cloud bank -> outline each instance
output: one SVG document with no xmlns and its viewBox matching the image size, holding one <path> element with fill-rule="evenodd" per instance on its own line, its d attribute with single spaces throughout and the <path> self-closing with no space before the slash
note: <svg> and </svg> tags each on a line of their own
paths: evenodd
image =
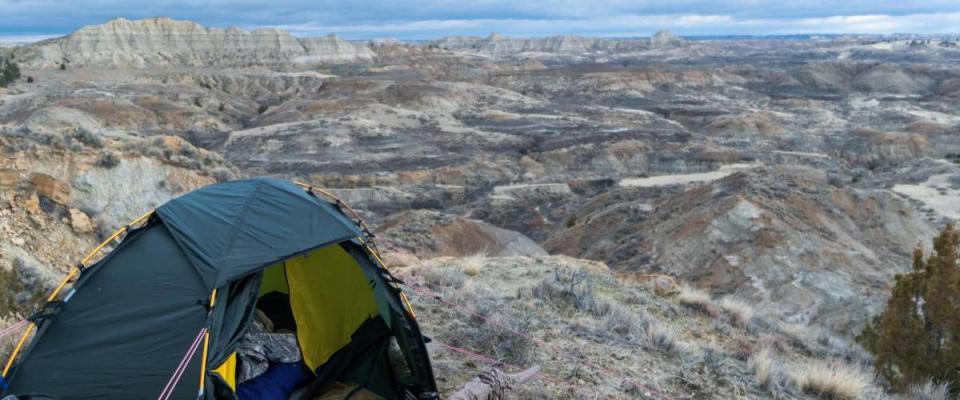
<svg viewBox="0 0 960 400">
<path fill-rule="evenodd" d="M 208 26 L 281 27 L 301 36 L 337 33 L 349 38 L 362 39 L 389 37 L 404 39 L 420 39 L 451 35 L 485 35 L 493 32 L 521 36 L 572 34 L 603 36 L 646 36 L 664 27 L 683 35 L 762 35 L 828 33 L 960 33 L 960 3 L 955 0 L 901 1 L 845 1 L 673 0 L 668 2 L 636 0 L 545 0 L 535 1 L 477 0 L 473 1 L 371 0 L 342 1 L 322 0 L 293 0 L 268 2 L 247 0 L 0 0 L 0 36 L 43 35 L 66 34 L 83 25 L 98 23 L 117 17 L 138 18 L 161 16 L 193 20 Z"/>
</svg>

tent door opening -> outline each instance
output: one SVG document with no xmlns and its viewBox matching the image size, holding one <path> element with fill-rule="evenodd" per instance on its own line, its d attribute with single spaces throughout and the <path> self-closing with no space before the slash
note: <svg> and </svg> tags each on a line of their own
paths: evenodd
<svg viewBox="0 0 960 400">
<path fill-rule="evenodd" d="M 394 318 L 385 291 L 375 273 L 361 266 L 342 245 L 330 245 L 271 265 L 260 272 L 260 279 L 237 282 L 241 285 L 260 285 L 256 290 L 256 311 L 266 316 L 270 321 L 275 332 L 294 332 L 304 364 L 315 376 L 308 388 L 301 388 L 300 392 L 311 390 L 315 395 L 342 387 L 365 389 L 385 399 L 397 398 L 399 383 L 411 379 L 397 373 L 410 370 L 390 329 Z M 242 368 L 234 352 L 213 371 L 232 389 L 237 390 L 237 368 Z M 253 290 L 249 286 L 241 290 Z"/>
</svg>

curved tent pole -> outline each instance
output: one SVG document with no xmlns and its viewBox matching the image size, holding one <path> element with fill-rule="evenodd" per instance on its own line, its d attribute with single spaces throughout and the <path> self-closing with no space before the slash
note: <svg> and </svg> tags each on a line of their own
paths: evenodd
<svg viewBox="0 0 960 400">
<path fill-rule="evenodd" d="M 87 254 L 76 267 L 71 270 L 46 299 L 47 302 L 54 301 L 67 284 L 80 274 L 85 265 L 100 253 L 105 247 L 125 233 L 129 231 L 131 227 L 140 224 L 154 214 L 154 209 L 137 218 L 125 226 L 116 231 Z M 2 370 L 2 377 L 7 378 L 8 373 L 22 348 L 26 343 L 27 339 L 32 331 L 38 327 L 37 322 L 30 322 L 24 329 L 17 343 Z"/>
<path fill-rule="evenodd" d="M 416 314 L 413 308 L 412 304 L 409 299 L 403 291 L 397 285 L 397 291 L 401 300 L 412 318 L 416 319 Z M 357 238 L 360 242 L 371 254 L 379 264 L 385 268 L 387 268 L 387 264 L 383 261 L 378 252 L 374 252 L 371 248 L 363 238 Z"/>
<path fill-rule="evenodd" d="M 347 213 L 349 218 L 353 219 L 366 235 L 371 236 L 369 239 L 369 243 L 364 243 L 365 247 L 379 258 L 379 250 L 375 243 L 373 243 L 371 232 L 359 214 L 348 204 L 332 193 L 326 190 L 298 181 L 293 181 L 293 183 L 307 189 L 312 192 L 316 192 L 325 196 L 333 201 L 340 206 Z"/>
<path fill-rule="evenodd" d="M 369 229 L 359 214 L 351 207 L 331 192 L 299 181 L 292 181 L 297 185 L 323 195 L 332 200 L 342 208 L 358 225 L 368 237 L 358 237 L 359 241 L 370 253 L 382 267 L 386 268 L 386 263 L 382 260 L 378 248 L 374 242 Z M 128 231 L 130 227 L 140 224 L 154 214 L 156 210 L 152 210 L 137 218 L 127 225 L 119 229 L 93 249 L 87 256 L 83 258 L 76 268 L 72 269 L 54 290 L 47 299 L 48 302 L 56 299 L 65 286 L 79 274 L 86 264 L 99 254 L 105 247 Z M 6 378 L 9 371 L 30 334 L 37 327 L 37 323 L 30 323 L 24 329 L 0 376 Z M 398 288 L 401 299 L 411 316 L 417 318 L 408 297 Z M 215 290 L 211 296 L 211 306 L 216 297 Z M 204 376 L 201 376 L 201 390 L 202 390 Z"/>
<path fill-rule="evenodd" d="M 312 192 L 316 192 L 321 194 L 332 200 L 348 213 L 348 217 L 353 218 L 363 232 L 368 236 L 367 238 L 357 237 L 362 246 L 367 249 L 380 265 L 386 269 L 387 265 L 383 260 L 370 232 L 364 221 L 356 211 L 345 202 L 329 191 L 298 181 L 292 181 L 297 185 L 307 189 Z M 401 299 L 411 316 L 416 320 L 416 314 L 413 309 L 412 304 L 404 292 L 397 286 L 397 290 Z"/>
</svg>

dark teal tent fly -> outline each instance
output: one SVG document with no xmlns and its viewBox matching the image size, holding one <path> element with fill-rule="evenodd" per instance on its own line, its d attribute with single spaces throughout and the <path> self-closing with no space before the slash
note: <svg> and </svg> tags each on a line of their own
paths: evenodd
<svg viewBox="0 0 960 400">
<path fill-rule="evenodd" d="M 82 269 L 70 287 L 33 317 L 36 333 L 19 354 L 4 377 L 10 386 L 5 393 L 23 399 L 156 399 L 203 328 L 207 329 L 202 348 L 186 362 L 182 377 L 169 399 L 195 399 L 201 391 L 204 399 L 235 398 L 236 346 L 246 331 L 258 302 L 273 293 L 282 293 L 294 315 L 299 346 L 315 378 L 302 398 L 310 398 L 329 383 L 338 382 L 365 388 L 387 399 L 436 399 L 436 386 L 423 339 L 413 313 L 398 286 L 371 247 L 369 235 L 361 224 L 344 214 L 343 205 L 286 180 L 260 178 L 210 185 L 163 204 L 139 226 L 131 227 L 116 248 L 97 262 Z"/>
</svg>

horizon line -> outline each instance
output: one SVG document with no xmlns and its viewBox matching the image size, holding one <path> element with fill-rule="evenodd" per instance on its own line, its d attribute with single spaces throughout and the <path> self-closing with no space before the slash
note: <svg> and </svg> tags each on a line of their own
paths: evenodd
<svg viewBox="0 0 960 400">
<path fill-rule="evenodd" d="M 591 34 L 587 33 L 511 34 L 501 34 L 497 32 L 492 32 L 485 34 L 452 34 L 436 36 L 431 35 L 418 38 L 406 38 L 402 39 L 394 36 L 375 36 L 347 38 L 341 33 L 331 31 L 327 33 L 320 34 L 306 33 L 287 30 L 279 26 L 263 26 L 251 27 L 229 26 L 208 26 L 221 29 L 236 28 L 251 31 L 258 29 L 281 29 L 296 38 L 314 38 L 334 35 L 349 41 L 359 42 L 385 40 L 394 40 L 400 42 L 416 42 L 436 40 L 455 37 L 462 37 L 485 38 L 495 35 L 508 38 L 527 39 L 534 39 L 564 36 L 605 39 L 649 39 L 656 33 L 605 33 Z M 882 38 L 904 36 L 910 36 L 918 38 L 935 38 L 949 36 L 960 38 L 960 33 L 945 32 L 941 33 L 899 32 L 887 33 L 847 33 L 825 32 L 777 33 L 763 34 L 735 33 L 718 33 L 680 34 L 668 29 L 662 29 L 670 32 L 675 36 L 687 39 L 696 40 L 751 38 L 761 39 L 794 38 L 798 40 L 808 40 L 814 37 L 849 37 Z M 27 45 L 46 40 L 67 37 L 76 32 L 76 30 L 68 33 L 52 34 L 41 34 L 29 32 L 21 34 L 0 32 L 0 44 L 6 44 Z"/>
</svg>

